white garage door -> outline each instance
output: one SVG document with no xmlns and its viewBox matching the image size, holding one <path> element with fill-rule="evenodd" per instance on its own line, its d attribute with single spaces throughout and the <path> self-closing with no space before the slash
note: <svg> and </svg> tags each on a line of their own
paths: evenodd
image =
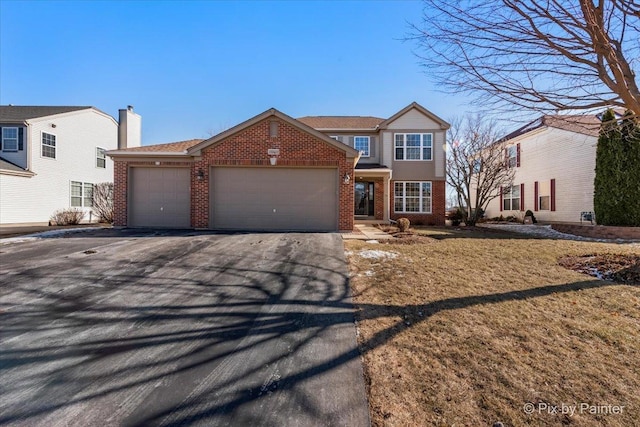
<svg viewBox="0 0 640 427">
<path fill-rule="evenodd" d="M 190 168 L 153 168 L 135 167 L 130 169 L 129 206 L 129 226 L 138 227 L 189 228 L 191 224 L 190 217 Z"/>
<path fill-rule="evenodd" d="M 333 168 L 302 169 L 294 168 L 266 168 L 262 167 L 250 168 L 218 167 L 211 170 L 210 179 L 210 227 L 214 229 L 280 231 L 288 230 L 311 231 L 337 231 L 338 203 L 337 169 Z"/>
</svg>

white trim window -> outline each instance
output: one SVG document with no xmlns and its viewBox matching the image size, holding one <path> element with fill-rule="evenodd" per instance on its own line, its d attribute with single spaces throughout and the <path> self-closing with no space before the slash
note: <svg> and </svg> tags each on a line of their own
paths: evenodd
<svg viewBox="0 0 640 427">
<path fill-rule="evenodd" d="M 96 147 L 96 167 L 99 168 L 106 168 L 106 159 L 105 150 L 104 148 Z"/>
<path fill-rule="evenodd" d="M 362 157 L 369 157 L 370 155 L 370 137 L 368 136 L 355 136 L 354 139 L 354 149 L 360 152 Z"/>
<path fill-rule="evenodd" d="M 2 147 L 2 151 L 7 152 L 18 152 L 18 144 L 19 132 L 17 127 L 2 127 L 2 139 L 1 143 Z"/>
<path fill-rule="evenodd" d="M 77 181 L 70 181 L 70 203 L 71 207 L 83 207 L 87 208 L 93 206 L 92 202 L 93 184 L 91 183 L 85 183 Z"/>
<path fill-rule="evenodd" d="M 517 167 L 517 147 L 516 145 L 512 145 L 507 148 L 508 166 L 509 168 L 513 168 Z"/>
<path fill-rule="evenodd" d="M 538 192 L 538 209 L 542 211 L 551 211 L 551 198 L 550 196 L 551 192 L 550 188 L 551 188 L 549 180 L 539 183 Z"/>
<path fill-rule="evenodd" d="M 509 188 L 505 188 L 503 191 L 503 210 L 507 211 L 512 210 L 520 210 L 520 186 L 516 185 Z"/>
<path fill-rule="evenodd" d="M 429 133 L 399 133 L 394 136 L 395 145 L 394 156 L 394 160 L 402 160 L 417 161 L 415 160 L 431 161 L 433 157 L 433 134 Z"/>
<path fill-rule="evenodd" d="M 56 158 L 56 135 L 50 134 L 42 131 L 41 157 L 44 157 L 54 159 Z"/>
<path fill-rule="evenodd" d="M 426 213 L 430 214 L 432 211 L 432 182 L 410 182 L 396 181 L 394 184 L 394 213 Z"/>
</svg>

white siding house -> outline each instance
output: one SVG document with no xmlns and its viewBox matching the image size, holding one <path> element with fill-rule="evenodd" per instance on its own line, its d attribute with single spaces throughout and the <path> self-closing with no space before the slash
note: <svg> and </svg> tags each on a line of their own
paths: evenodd
<svg viewBox="0 0 640 427">
<path fill-rule="evenodd" d="M 580 222 L 582 212 L 593 212 L 593 200 L 597 138 L 600 121 L 596 116 L 545 116 L 540 119 L 520 129 L 505 137 L 507 145 L 505 157 L 515 169 L 513 188 L 503 188 L 500 197 L 490 201 L 484 216 L 491 218 L 501 215 L 523 217 L 526 210 L 531 210 L 539 222 Z"/>
<path fill-rule="evenodd" d="M 0 106 L 0 187 L 0 225 L 35 224 L 47 224 L 54 211 L 72 207 L 82 208 L 85 212 L 85 221 L 97 219 L 91 213 L 91 193 L 93 184 L 104 182 L 113 182 L 113 161 L 103 153 L 118 148 L 118 121 L 93 107 L 46 107 Z M 129 110 L 123 110 L 134 116 L 132 121 L 140 117 Z M 130 141 L 129 146 L 141 145 L 139 138 L 137 142 Z M 13 135 L 18 135 L 18 144 L 14 144 Z"/>
</svg>

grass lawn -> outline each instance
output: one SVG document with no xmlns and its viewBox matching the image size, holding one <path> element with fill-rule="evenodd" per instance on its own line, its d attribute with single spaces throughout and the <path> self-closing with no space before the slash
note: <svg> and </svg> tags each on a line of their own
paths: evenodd
<svg viewBox="0 0 640 427">
<path fill-rule="evenodd" d="M 505 426 L 558 425 L 595 426 L 640 426 L 640 285 L 607 282 L 561 267 L 557 259 L 567 255 L 640 253 L 640 246 L 525 238 L 521 236 L 493 231 L 443 229 L 417 230 L 430 237 L 410 244 L 377 244 L 355 241 L 345 241 L 352 274 L 351 283 L 357 309 L 359 341 L 363 354 L 372 421 L 375 426 L 443 425 L 488 426 L 501 421 Z"/>
</svg>

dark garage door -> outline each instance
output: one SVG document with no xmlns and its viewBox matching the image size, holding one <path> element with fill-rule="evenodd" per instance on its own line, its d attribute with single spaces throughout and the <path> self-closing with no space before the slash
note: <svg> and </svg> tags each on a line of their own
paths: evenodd
<svg viewBox="0 0 640 427">
<path fill-rule="evenodd" d="M 155 168 L 135 167 L 130 169 L 129 206 L 129 226 L 136 227 L 190 228 L 191 224 L 190 217 L 190 168 Z"/>
<path fill-rule="evenodd" d="M 338 198 L 337 168 L 282 168 L 248 167 L 244 168 L 226 167 L 217 167 L 211 169 L 210 180 L 210 227 L 214 229 L 280 231 L 289 230 L 314 231 L 337 231 Z"/>
</svg>

